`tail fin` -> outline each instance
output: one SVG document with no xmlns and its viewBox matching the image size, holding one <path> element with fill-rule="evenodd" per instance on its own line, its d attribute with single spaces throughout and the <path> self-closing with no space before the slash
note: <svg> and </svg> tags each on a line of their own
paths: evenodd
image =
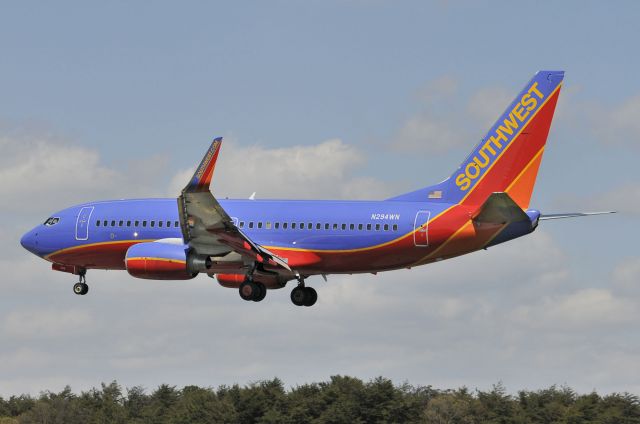
<svg viewBox="0 0 640 424">
<path fill-rule="evenodd" d="M 528 208 L 564 75 L 564 71 L 539 71 L 533 77 L 451 177 L 439 184 L 389 199 L 407 201 L 438 201 L 450 203 L 463 203 L 480 206 L 493 192 L 506 192 L 523 210 Z"/>
</svg>

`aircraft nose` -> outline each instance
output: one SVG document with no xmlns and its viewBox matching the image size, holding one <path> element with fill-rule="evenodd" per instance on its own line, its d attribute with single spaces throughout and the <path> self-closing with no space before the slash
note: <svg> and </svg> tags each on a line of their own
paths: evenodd
<svg viewBox="0 0 640 424">
<path fill-rule="evenodd" d="M 21 245 L 27 250 L 37 255 L 38 241 L 38 233 L 36 229 L 33 229 L 23 235 L 20 241 Z"/>
</svg>

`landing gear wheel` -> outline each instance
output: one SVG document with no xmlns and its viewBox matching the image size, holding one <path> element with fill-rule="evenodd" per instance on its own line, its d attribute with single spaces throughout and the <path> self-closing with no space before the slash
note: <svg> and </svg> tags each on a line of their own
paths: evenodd
<svg viewBox="0 0 640 424">
<path fill-rule="evenodd" d="M 255 296 L 252 300 L 255 302 L 259 302 L 263 300 L 266 296 L 267 292 L 267 290 L 263 283 L 253 283 L 257 288 Z"/>
<path fill-rule="evenodd" d="M 294 288 L 291 293 L 291 300 L 294 305 L 299 306 L 304 306 L 306 298 L 305 287 L 299 286 L 295 288 Z"/>
<path fill-rule="evenodd" d="M 316 303 L 318 296 L 316 290 L 311 287 L 306 287 L 304 288 L 305 296 L 304 306 L 308 307 L 312 306 Z"/>
<path fill-rule="evenodd" d="M 244 281 L 239 287 L 239 293 L 241 298 L 246 301 L 252 301 L 256 297 L 256 293 L 259 293 L 259 287 L 251 281 Z"/>
<path fill-rule="evenodd" d="M 89 289 L 87 284 L 86 283 L 79 282 L 75 284 L 74 283 L 73 290 L 76 295 L 85 295 L 87 294 Z"/>
</svg>

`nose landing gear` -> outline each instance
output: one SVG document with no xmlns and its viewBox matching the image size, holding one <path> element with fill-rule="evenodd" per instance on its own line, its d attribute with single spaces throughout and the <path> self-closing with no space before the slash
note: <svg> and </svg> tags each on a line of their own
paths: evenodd
<svg viewBox="0 0 640 424">
<path fill-rule="evenodd" d="M 86 283 L 86 270 L 84 269 L 79 272 L 79 279 L 78 283 L 74 284 L 73 289 L 74 293 L 77 295 L 86 295 L 88 292 L 89 288 L 87 284 Z"/>
</svg>

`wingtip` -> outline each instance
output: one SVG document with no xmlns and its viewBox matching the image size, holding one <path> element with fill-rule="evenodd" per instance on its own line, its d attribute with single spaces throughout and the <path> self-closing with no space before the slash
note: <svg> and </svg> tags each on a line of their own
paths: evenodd
<svg viewBox="0 0 640 424">
<path fill-rule="evenodd" d="M 183 191 L 208 191 L 222 142 L 223 137 L 215 137 L 201 162 L 189 183 Z"/>
</svg>

